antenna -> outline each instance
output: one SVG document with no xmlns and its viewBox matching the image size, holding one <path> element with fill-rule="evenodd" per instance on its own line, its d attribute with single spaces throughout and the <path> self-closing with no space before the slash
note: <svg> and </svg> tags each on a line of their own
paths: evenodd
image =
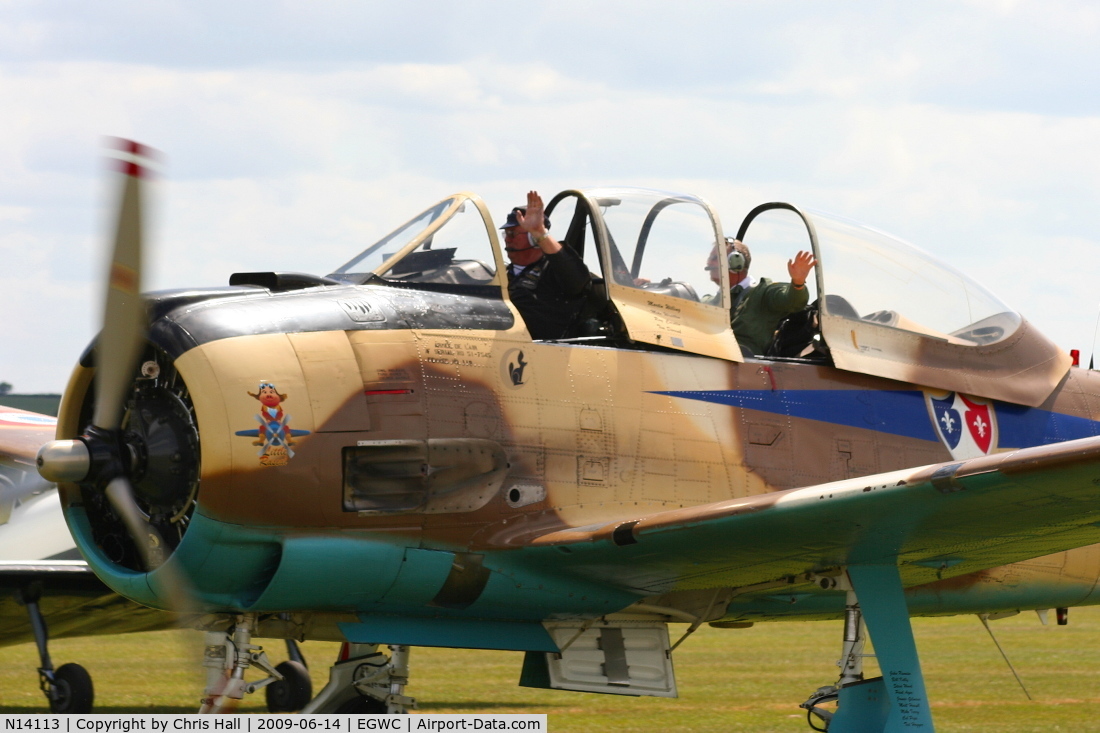
<svg viewBox="0 0 1100 733">
<path fill-rule="evenodd" d="M 989 624 L 990 614 L 978 614 L 979 619 L 987 631 L 1010 670 L 1026 696 L 1029 700 L 1033 700 L 1023 681 L 1012 664 Z"/>
<path fill-rule="evenodd" d="M 1091 352 L 1090 353 L 1089 370 L 1094 369 L 1094 361 L 1096 349 L 1097 329 L 1100 328 L 1100 306 L 1098 306 L 1098 314 L 1096 322 L 1094 325 L 1094 335 Z"/>
</svg>

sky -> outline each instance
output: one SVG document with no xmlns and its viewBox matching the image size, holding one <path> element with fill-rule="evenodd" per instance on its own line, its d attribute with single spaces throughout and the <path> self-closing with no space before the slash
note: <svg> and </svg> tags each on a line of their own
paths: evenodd
<svg viewBox="0 0 1100 733">
<path fill-rule="evenodd" d="M 1100 177 L 1100 4 L 1074 1 L 965 0 L 913 2 L 558 0 L 543 3 L 298 0 L 280 2 L 0 0 L 0 377 L 19 393 L 62 392 L 74 363 L 99 327 L 106 240 L 116 194 L 103 157 L 105 136 L 129 137 L 162 151 L 159 179 L 151 191 L 147 290 L 226 284 L 232 272 L 266 270 L 328 273 L 414 214 L 457 190 L 480 193 L 498 220 L 532 187 L 544 192 L 594 185 L 632 185 L 694 193 L 712 202 L 730 234 L 754 205 L 776 199 L 853 218 L 918 245 L 978 279 L 1063 348 L 1091 353 L 1100 305 L 1100 233 L 1093 221 Z"/>
</svg>

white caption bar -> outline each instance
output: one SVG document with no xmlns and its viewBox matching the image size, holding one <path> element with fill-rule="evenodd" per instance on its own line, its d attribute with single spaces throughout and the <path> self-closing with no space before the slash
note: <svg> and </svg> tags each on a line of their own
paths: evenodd
<svg viewBox="0 0 1100 733">
<path fill-rule="evenodd" d="M 392 731 L 404 733 L 446 733 L 452 731 L 518 731 L 544 733 L 548 730 L 546 714 L 485 714 L 340 715 L 336 714 L 296 715 L 274 715 L 252 714 L 230 715 L 139 714 L 108 714 L 64 715 L 40 714 L 0 715 L 0 733 L 12 731 L 55 731 L 59 733 L 167 733 L 175 731 L 235 731 L 241 733 L 272 733 L 303 731 L 353 733 L 360 731 Z"/>
</svg>

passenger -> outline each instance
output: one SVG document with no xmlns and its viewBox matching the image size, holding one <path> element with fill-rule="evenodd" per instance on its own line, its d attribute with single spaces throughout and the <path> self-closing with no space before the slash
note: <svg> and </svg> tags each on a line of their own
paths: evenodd
<svg viewBox="0 0 1100 733">
<path fill-rule="evenodd" d="M 549 234 L 550 222 L 544 213 L 543 201 L 536 191 L 530 191 L 527 196 L 527 207 L 514 207 L 501 227 L 507 255 L 511 263 L 508 269 L 509 296 L 521 314 L 534 340 L 560 339 L 567 336 L 585 302 L 591 283 L 590 272 L 573 249 L 560 243 Z"/>
<path fill-rule="evenodd" d="M 772 340 L 779 324 L 786 315 L 803 310 L 808 303 L 808 291 L 804 285 L 816 262 L 811 252 L 801 250 L 787 265 L 791 283 L 777 283 L 764 278 L 757 282 L 748 274 L 751 258 L 750 249 L 740 241 L 726 236 L 725 242 L 730 268 L 731 304 L 731 326 L 739 344 L 754 355 L 763 354 Z M 706 267 L 713 283 L 720 284 L 716 247 L 708 259 Z M 719 296 L 704 297 L 704 302 L 720 301 Z"/>
</svg>

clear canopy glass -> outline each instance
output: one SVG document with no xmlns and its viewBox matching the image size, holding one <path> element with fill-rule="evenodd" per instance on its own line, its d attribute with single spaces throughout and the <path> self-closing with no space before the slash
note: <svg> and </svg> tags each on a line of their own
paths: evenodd
<svg viewBox="0 0 1100 733">
<path fill-rule="evenodd" d="M 798 249 L 808 249 L 811 236 L 817 239 L 818 275 L 824 313 L 879 326 L 900 329 L 950 343 L 965 345 L 990 345 L 1011 336 L 1023 322 L 1020 316 L 994 295 L 962 273 L 911 244 L 861 224 L 818 211 L 803 212 L 787 204 L 770 204 L 757 208 L 742 226 L 743 237 L 754 253 L 751 274 L 785 280 L 785 263 Z M 708 267 L 708 259 L 722 240 L 718 219 L 706 202 L 694 196 L 642 189 L 604 188 L 568 193 L 554 213 L 556 237 L 569 239 L 593 272 L 601 268 L 605 280 L 618 286 L 718 306 L 729 300 L 717 282 L 722 273 Z M 392 281 L 472 285 L 493 282 L 496 272 L 494 243 L 478 208 L 463 194 L 437 202 L 333 272 L 334 277 L 359 284 L 377 276 Z M 580 200 L 587 201 L 584 211 L 595 211 L 595 221 L 573 215 Z M 595 246 L 599 228 L 606 232 L 606 247 L 598 258 Z"/>
<path fill-rule="evenodd" d="M 964 274 L 909 243 L 869 227 L 824 213 L 809 212 L 817 234 L 826 313 L 918 333 L 957 344 L 980 345 L 995 343 L 1009 337 L 1022 323 L 1021 317 L 993 294 Z"/>
<path fill-rule="evenodd" d="M 457 195 L 431 207 L 369 247 L 333 273 L 333 277 L 360 284 L 375 275 L 391 281 L 470 285 L 486 284 L 492 280 L 496 271 L 493 246 L 477 206 Z M 419 240 L 417 245 L 397 259 L 393 258 Z"/>
<path fill-rule="evenodd" d="M 707 268 L 708 257 L 720 239 L 719 225 L 706 203 L 694 196 L 639 189 L 597 189 L 586 191 L 588 198 L 597 204 L 607 232 L 610 253 L 609 274 L 617 284 L 697 301 L 704 295 L 714 295 L 719 288 Z"/>
<path fill-rule="evenodd" d="M 332 276 L 353 282 L 361 282 L 365 280 L 387 260 L 423 233 L 454 203 L 454 199 L 450 198 L 442 201 L 427 209 L 370 246 L 354 258 L 333 272 Z"/>
<path fill-rule="evenodd" d="M 750 251 L 749 275 L 754 283 L 764 278 L 780 283 L 789 281 L 788 263 L 801 251 L 812 251 L 810 232 L 799 211 L 783 206 L 767 209 L 754 215 L 750 225 L 742 234 L 742 241 Z M 806 282 L 809 303 L 818 298 L 816 278 L 812 272 Z"/>
</svg>

